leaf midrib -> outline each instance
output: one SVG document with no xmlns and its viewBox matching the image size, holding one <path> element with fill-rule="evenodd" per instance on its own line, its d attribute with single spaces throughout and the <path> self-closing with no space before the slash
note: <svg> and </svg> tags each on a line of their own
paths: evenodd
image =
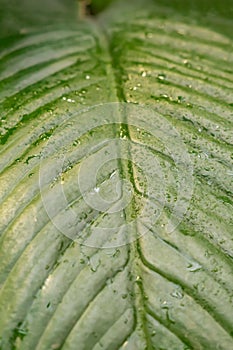
<svg viewBox="0 0 233 350">
<path fill-rule="evenodd" d="M 145 319 L 146 315 L 145 310 L 143 290 L 141 282 L 135 283 L 138 277 L 140 281 L 141 271 L 140 265 L 136 261 L 141 261 L 140 252 L 140 244 L 138 240 L 130 243 L 128 265 L 130 265 L 130 270 L 134 280 L 133 284 L 134 302 L 133 308 L 134 312 L 134 322 L 133 333 L 138 327 L 144 330 L 143 334 L 148 350 L 153 350 L 153 348 L 147 328 L 147 323 Z M 105 28 L 94 23 L 98 33 L 98 37 L 99 48 L 103 50 L 107 53 L 108 59 L 106 70 L 109 78 L 109 86 L 113 87 L 112 90 L 112 95 L 114 94 L 117 102 L 126 103 L 127 101 L 123 86 L 124 86 L 122 77 L 124 76 L 124 70 L 119 61 L 120 54 L 114 54 L 114 47 L 111 41 L 111 38 L 108 34 Z M 118 158 L 118 166 L 124 178 L 130 182 L 134 188 L 136 188 L 136 184 L 134 180 L 134 173 L 132 164 L 129 160 L 131 155 L 130 144 L 128 147 L 127 161 L 127 165 L 121 161 L 121 157 Z M 123 130 L 128 140 L 132 141 L 130 134 L 130 127 L 127 118 L 127 112 L 123 116 L 119 115 L 121 122 L 119 125 Z M 123 209 L 125 220 L 127 222 L 127 217 L 131 216 L 128 210 Z M 134 212 L 134 200 L 130 204 L 130 211 Z M 137 230 L 137 224 L 134 223 L 134 229 Z"/>
</svg>

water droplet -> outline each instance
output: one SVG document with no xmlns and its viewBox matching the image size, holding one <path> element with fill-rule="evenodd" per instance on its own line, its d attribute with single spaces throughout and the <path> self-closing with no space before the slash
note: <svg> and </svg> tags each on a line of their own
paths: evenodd
<svg viewBox="0 0 233 350">
<path fill-rule="evenodd" d="M 161 303 L 161 308 L 164 309 L 170 309 L 168 308 L 172 305 L 166 301 L 163 301 L 162 305 Z"/>
<path fill-rule="evenodd" d="M 100 261 L 98 257 L 94 256 L 90 258 L 89 261 L 90 268 L 92 272 L 96 272 L 100 265 Z"/>
<path fill-rule="evenodd" d="M 76 146 L 80 144 L 80 141 L 78 140 L 76 140 L 73 142 L 73 146 Z"/>
<path fill-rule="evenodd" d="M 64 178 L 63 174 L 61 174 L 60 179 L 60 183 L 63 185 L 65 181 L 64 182 Z"/>
<path fill-rule="evenodd" d="M 191 271 L 189 272 L 194 272 L 198 271 L 202 269 L 202 267 L 199 263 L 195 262 L 191 262 L 187 267 L 187 270 Z"/>
<path fill-rule="evenodd" d="M 191 65 L 189 61 L 187 60 L 189 59 L 184 59 L 183 62 L 184 65 L 188 67 L 186 68 L 191 68 Z"/>
<path fill-rule="evenodd" d="M 186 99 L 182 96 L 178 96 L 177 98 L 177 102 L 180 103 L 184 102 L 185 100 Z"/>
<path fill-rule="evenodd" d="M 109 179 L 110 178 L 111 179 L 116 176 L 116 170 L 114 170 L 110 175 Z"/>
<path fill-rule="evenodd" d="M 166 79 L 166 75 L 162 73 L 159 73 L 157 77 L 158 80 L 160 81 L 164 81 Z"/>
<path fill-rule="evenodd" d="M 141 277 L 138 275 L 135 280 L 135 282 L 140 283 L 141 281 Z"/>
<path fill-rule="evenodd" d="M 184 296 L 182 290 L 180 288 L 176 288 L 171 294 L 171 296 L 178 299 L 182 299 Z"/>
<path fill-rule="evenodd" d="M 162 309 L 165 310 L 167 321 L 171 323 L 175 323 L 175 322 L 172 316 L 171 315 L 171 308 L 172 304 L 170 302 L 164 301 L 161 306 Z"/>
<path fill-rule="evenodd" d="M 99 193 L 100 189 L 99 187 L 95 187 L 94 190 L 94 192 Z"/>
<path fill-rule="evenodd" d="M 42 156 L 40 154 L 36 154 L 31 156 L 30 156 L 26 159 L 25 163 L 28 164 L 29 164 L 29 161 L 34 158 L 39 158 Z"/>
<path fill-rule="evenodd" d="M 113 257 L 115 257 L 119 256 L 120 252 L 120 250 L 118 249 L 116 249 L 113 255 Z"/>
</svg>

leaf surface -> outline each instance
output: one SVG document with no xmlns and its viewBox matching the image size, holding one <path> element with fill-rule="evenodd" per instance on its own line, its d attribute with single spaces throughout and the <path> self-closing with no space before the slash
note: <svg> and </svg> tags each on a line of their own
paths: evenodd
<svg viewBox="0 0 233 350">
<path fill-rule="evenodd" d="M 227 350 L 232 347 L 232 186 L 233 182 L 232 113 L 232 40 L 228 35 L 178 14 L 171 14 L 168 8 L 155 5 L 149 1 L 146 8 L 115 5 L 99 18 L 99 22 L 91 21 L 54 25 L 5 39 L 2 43 L 0 57 L 0 99 L 1 103 L 0 224 L 0 329 L 2 350 L 93 349 L 159 349 L 218 349 Z"/>
</svg>

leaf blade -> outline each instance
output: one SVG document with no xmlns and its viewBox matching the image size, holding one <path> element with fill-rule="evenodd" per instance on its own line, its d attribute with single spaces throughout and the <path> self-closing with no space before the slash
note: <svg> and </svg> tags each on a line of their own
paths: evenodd
<svg viewBox="0 0 233 350">
<path fill-rule="evenodd" d="M 80 349 L 93 348 L 144 348 L 157 349 L 168 344 L 172 348 L 213 348 L 220 340 L 222 349 L 229 349 L 232 341 L 230 333 L 232 303 L 231 298 L 232 284 L 231 280 L 232 266 L 230 259 L 232 194 L 231 189 L 232 180 L 230 176 L 223 177 L 232 162 L 230 102 L 231 75 L 227 68 L 217 68 L 224 62 L 231 62 L 230 39 L 210 30 L 181 21 L 177 23 L 174 19 L 152 18 L 145 12 L 138 12 L 138 21 L 130 20 L 131 32 L 127 31 L 129 24 L 116 23 L 109 30 L 110 50 L 103 34 L 96 34 L 96 27 L 79 24 L 79 30 L 70 31 L 72 40 L 68 41 L 64 30 L 63 52 L 56 43 L 58 35 L 46 34 L 44 44 L 49 60 L 48 69 L 43 76 L 43 68 L 47 65 L 43 55 L 37 56 L 37 48 L 33 46 L 34 34 L 29 35 L 16 44 L 16 61 L 20 68 L 25 57 L 20 50 L 29 43 L 28 51 L 36 61 L 40 79 L 26 80 L 33 74 L 29 69 L 18 75 L 19 85 L 14 85 L 18 73 L 1 78 L 10 88 L 2 92 L 3 110 L 7 114 L 2 133 L 1 159 L 5 160 L 1 173 L 3 205 L 0 212 L 2 217 L 0 253 L 2 262 L 0 299 L 2 315 L 7 305 L 10 316 L 0 320 L 0 329 L 4 330 L 3 350 L 10 347 L 20 349 L 43 349 L 52 348 L 76 349 L 78 342 Z M 162 128 L 172 125 L 180 132 L 191 155 L 194 165 L 195 188 L 188 212 L 180 226 L 170 235 L 163 227 L 170 214 L 169 200 L 165 206 L 165 210 L 153 229 L 135 243 L 117 249 L 101 250 L 70 244 L 48 218 L 40 196 L 38 179 L 41 156 L 46 149 L 45 142 L 50 139 L 59 143 L 50 143 L 51 154 L 59 154 L 59 147 L 71 139 L 75 133 L 72 128 L 81 128 L 89 120 L 84 109 L 102 102 L 115 102 L 119 100 L 147 105 L 156 110 L 161 119 Z M 62 222 L 66 218 L 59 210 L 59 194 L 56 190 L 58 184 L 63 182 L 69 205 L 73 205 L 80 194 L 75 187 L 76 172 L 89 149 L 106 138 L 128 138 L 132 144 L 129 149 L 120 148 L 128 162 L 121 161 L 122 174 L 138 190 L 135 167 L 129 162 L 128 155 L 146 158 L 140 145 L 154 151 L 162 165 L 167 164 L 173 169 L 169 153 L 153 135 L 139 134 L 124 114 L 120 122 L 96 129 L 94 135 L 85 135 L 78 140 L 73 167 L 69 166 L 46 189 L 55 216 Z M 82 199 L 76 207 L 87 212 L 87 222 L 99 225 L 105 218 L 94 211 L 90 212 Z M 125 214 L 126 222 L 142 199 L 141 194 Z M 99 185 L 106 182 L 106 174 L 112 175 L 111 168 L 105 167 Z M 66 67 L 61 64 L 71 53 L 72 59 Z M 53 70 L 52 59 L 58 60 L 58 69 Z M 78 109 L 85 112 L 72 119 Z M 6 55 L 14 53 L 14 45 Z M 11 104 L 16 100 L 16 106 L 11 110 Z M 51 51 L 51 39 L 55 45 Z M 127 123 L 128 129 L 121 128 Z M 212 80 L 206 82 L 205 76 Z M 21 337 L 22 329 L 26 335 Z M 112 327 L 108 330 L 108 321 Z"/>
</svg>

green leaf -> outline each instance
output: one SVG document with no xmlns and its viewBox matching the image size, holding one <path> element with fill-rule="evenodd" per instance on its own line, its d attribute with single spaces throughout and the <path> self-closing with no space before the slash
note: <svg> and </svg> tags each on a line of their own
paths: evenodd
<svg viewBox="0 0 233 350">
<path fill-rule="evenodd" d="M 93 0 L 89 2 L 91 3 L 90 4 L 93 14 L 96 14 L 101 12 L 110 5 L 113 1 L 114 0 Z"/>
<path fill-rule="evenodd" d="M 232 228 L 233 141 L 232 134 L 232 40 L 229 34 L 227 20 L 217 14 L 206 26 L 195 14 L 191 17 L 175 11 L 173 6 L 159 6 L 148 0 L 147 5 L 115 3 L 96 20 L 87 19 L 79 22 L 56 23 L 22 33 L 1 40 L 0 67 L 1 134 L 0 157 L 0 262 L 0 324 L 1 350 L 95 349 L 157 350 L 212 349 L 229 350 L 232 346 Z"/>
<path fill-rule="evenodd" d="M 21 33 L 25 33 L 32 30 L 34 28 L 40 28 L 51 24 L 67 22 L 67 20 L 75 22 L 78 16 L 78 9 L 77 2 L 70 0 L 39 0 L 41 1 L 33 0 L 21 0 L 20 3 L 16 0 L 0 0 L 0 5 L 1 9 L 0 14 L 0 24 L 1 28 L 0 37 Z"/>
</svg>

